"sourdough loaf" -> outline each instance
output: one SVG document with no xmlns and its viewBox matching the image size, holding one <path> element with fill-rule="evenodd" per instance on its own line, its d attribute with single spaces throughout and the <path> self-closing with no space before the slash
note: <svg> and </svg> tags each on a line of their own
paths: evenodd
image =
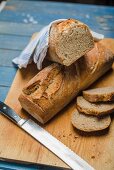
<svg viewBox="0 0 114 170">
<path fill-rule="evenodd" d="M 86 114 L 99 116 L 109 114 L 114 112 L 114 102 L 112 103 L 92 103 L 86 100 L 81 96 L 78 96 L 77 99 L 77 109 L 81 112 L 85 113 Z"/>
<path fill-rule="evenodd" d="M 33 78 L 29 81 L 25 88 L 22 90 L 22 94 L 20 95 L 19 100 L 23 108 L 34 117 L 42 123 L 46 122 L 62 109 L 82 90 L 86 88 L 90 85 L 106 72 L 108 70 L 111 68 L 113 61 L 113 54 L 99 43 L 96 43 L 94 48 L 89 52 L 85 55 L 76 61 L 75 63 L 68 67 L 58 64 L 53 64 L 45 68 L 41 71 Z"/>
<path fill-rule="evenodd" d="M 99 42 L 108 49 L 114 54 L 114 39 L 110 38 L 105 38 Z"/>
<path fill-rule="evenodd" d="M 99 118 L 95 116 L 86 115 L 82 113 L 80 113 L 77 109 L 72 115 L 71 121 L 74 127 L 82 131 L 89 132 L 98 131 L 108 128 L 111 122 L 111 119 L 109 115 L 107 116 L 106 116 Z"/>
<path fill-rule="evenodd" d="M 84 91 L 83 92 L 83 97 L 87 100 L 91 102 L 103 102 L 114 101 L 114 87 L 110 86 L 112 87 L 105 87 L 92 89 Z"/>
<path fill-rule="evenodd" d="M 51 60 L 62 64 L 68 66 L 75 62 L 76 60 L 89 51 L 94 47 L 94 43 L 93 38 L 90 32 L 88 27 L 84 24 L 79 21 L 72 19 L 67 19 L 69 20 L 61 21 L 63 22 L 53 24 L 50 31 L 49 46 L 48 52 L 49 56 L 50 61 Z"/>
</svg>

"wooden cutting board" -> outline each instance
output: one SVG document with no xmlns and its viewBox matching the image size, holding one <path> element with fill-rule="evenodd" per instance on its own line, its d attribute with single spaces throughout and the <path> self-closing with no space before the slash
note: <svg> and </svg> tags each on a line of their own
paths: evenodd
<svg viewBox="0 0 114 170">
<path fill-rule="evenodd" d="M 43 127 L 59 140 L 83 158 L 92 165 L 95 169 L 100 170 L 113 170 L 114 168 L 114 121 L 112 117 L 112 122 L 109 130 L 102 132 L 91 134 L 92 135 L 81 134 L 75 129 L 73 127 L 70 120 L 72 112 L 75 111 L 75 99 L 64 109 L 61 112 L 45 125 Z M 39 143 L 30 136 L 23 131 L 4 116 L 0 114 L 0 157 L 20 160 L 40 163 L 65 167 L 68 166 L 64 163 L 52 153 Z M 18 97 L 23 87 L 38 71 L 35 65 L 31 64 L 33 65 L 29 65 L 27 69 L 18 70 L 6 99 L 5 102 L 14 109 L 17 113 L 23 117 L 28 117 L 28 114 L 23 110 L 22 110 L 18 100 Z M 114 69 L 111 70 L 96 82 L 92 87 L 114 86 Z M 114 51 L 114 40 L 108 39 L 106 42 L 108 47 Z"/>
</svg>

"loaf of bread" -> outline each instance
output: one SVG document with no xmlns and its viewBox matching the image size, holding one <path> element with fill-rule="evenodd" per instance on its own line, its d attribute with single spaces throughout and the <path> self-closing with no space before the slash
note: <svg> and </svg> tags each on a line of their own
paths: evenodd
<svg viewBox="0 0 114 170">
<path fill-rule="evenodd" d="M 72 114 L 71 121 L 74 127 L 78 129 L 79 130 L 86 132 L 91 132 L 103 130 L 109 127 L 110 123 L 111 123 L 111 119 L 109 115 L 103 117 L 97 118 L 99 117 L 87 115 L 82 113 L 77 110 Z"/>
<path fill-rule="evenodd" d="M 79 111 L 86 114 L 90 115 L 94 115 L 99 116 L 109 114 L 114 112 L 114 102 L 110 103 L 112 102 L 108 103 L 110 102 L 106 103 L 92 103 L 86 100 L 81 96 L 78 96 L 77 99 L 77 107 L 78 111 Z"/>
<path fill-rule="evenodd" d="M 94 47 L 94 43 L 93 38 L 88 27 L 84 24 L 79 21 L 72 19 L 67 19 L 69 20 L 61 21 L 63 22 L 53 24 L 50 31 L 49 46 L 48 52 L 49 56 L 49 59 L 55 62 L 60 63 L 63 65 L 69 66 L 73 63 L 79 58 L 85 54 L 89 51 Z"/>
<path fill-rule="evenodd" d="M 42 123 L 45 123 L 50 119 L 68 104 L 80 91 L 85 89 L 111 68 L 114 59 L 112 53 L 99 43 L 96 43 L 94 48 L 89 52 L 76 61 L 75 63 L 68 67 L 55 63 L 45 68 L 41 71 L 33 78 L 30 80 L 26 86 L 22 91 L 22 93 L 19 97 L 19 100 L 23 108 L 35 118 Z"/>
<path fill-rule="evenodd" d="M 110 87 L 105 87 L 92 89 L 84 91 L 83 92 L 83 97 L 90 102 L 103 102 L 114 101 L 114 87 L 112 86 Z"/>
</svg>

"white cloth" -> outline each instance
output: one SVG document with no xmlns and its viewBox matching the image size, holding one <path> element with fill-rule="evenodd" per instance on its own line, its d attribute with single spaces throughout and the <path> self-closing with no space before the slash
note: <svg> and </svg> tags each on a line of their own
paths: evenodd
<svg viewBox="0 0 114 170">
<path fill-rule="evenodd" d="M 53 23 L 58 23 L 67 19 L 58 19 L 60 20 L 56 20 L 52 22 L 48 25 L 43 28 L 38 34 L 37 36 L 36 34 L 36 37 L 32 39 L 26 47 L 19 56 L 13 59 L 12 62 L 18 65 L 19 68 L 24 68 L 22 67 L 26 68 L 27 66 L 32 60 L 37 64 L 37 68 L 40 70 L 42 68 L 42 64 L 47 52 L 48 47 L 49 43 L 49 35 L 50 29 Z M 91 31 L 92 35 L 95 40 L 96 41 L 97 41 L 104 38 L 104 35 L 96 33 L 96 32 Z"/>
<path fill-rule="evenodd" d="M 33 38 L 22 52 L 20 55 L 12 60 L 13 62 L 13 63 L 17 64 L 19 68 L 23 68 L 22 67 L 26 68 L 27 66 L 31 61 L 32 60 L 37 64 L 37 68 L 40 70 L 42 67 L 42 63 L 46 55 L 48 47 L 49 41 L 49 32 L 52 24 L 55 23 L 57 23 L 65 20 L 67 19 L 58 19 L 60 20 L 56 20 L 52 22 L 48 25 L 43 28 L 38 34 L 35 38 Z"/>
<path fill-rule="evenodd" d="M 102 34 L 97 33 L 91 30 L 90 31 L 94 39 L 94 41 L 98 41 L 104 38 L 104 35 Z"/>
</svg>

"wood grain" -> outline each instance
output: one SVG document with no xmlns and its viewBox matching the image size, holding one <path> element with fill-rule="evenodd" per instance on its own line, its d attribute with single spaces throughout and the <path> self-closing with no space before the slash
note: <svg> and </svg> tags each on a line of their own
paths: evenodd
<svg viewBox="0 0 114 170">
<path fill-rule="evenodd" d="M 96 170 L 114 170 L 114 159 L 113 161 L 114 155 L 114 121 L 112 117 L 112 122 L 110 128 L 106 131 L 93 134 L 89 135 L 85 134 L 81 134 L 75 129 L 73 127 L 70 120 L 72 112 L 76 111 L 75 110 L 75 99 L 64 109 L 50 121 L 45 125 L 43 127 L 58 139 L 91 164 Z M 11 158 L 21 160 L 41 163 L 53 165 L 59 165 L 57 166 L 68 167 L 62 161 L 44 147 L 23 131 L 11 122 L 6 118 L 0 114 L 0 157 Z M 38 71 L 35 65 L 31 64 L 33 65 L 29 65 L 27 69 L 18 70 L 18 71 L 14 80 L 11 88 L 5 102 L 14 109 L 17 113 L 23 117 L 28 117 L 28 114 L 23 110 L 22 110 L 18 100 L 18 97 L 21 91 L 24 86 Z M 114 70 L 111 70 L 101 78 L 95 83 L 94 82 L 93 87 L 101 87 L 110 85 L 114 86 Z"/>
</svg>

